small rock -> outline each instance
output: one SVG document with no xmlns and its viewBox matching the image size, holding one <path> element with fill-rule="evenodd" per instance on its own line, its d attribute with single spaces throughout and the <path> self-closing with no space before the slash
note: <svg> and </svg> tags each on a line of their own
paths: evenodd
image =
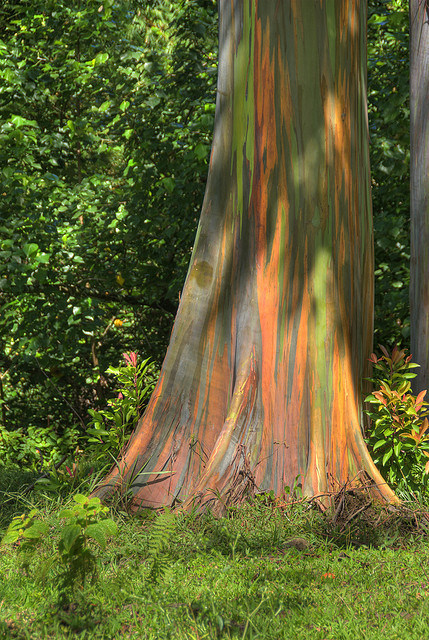
<svg viewBox="0 0 429 640">
<path fill-rule="evenodd" d="M 310 544 L 306 539 L 300 537 L 296 537 L 288 540 L 284 543 L 284 547 L 291 547 L 295 548 L 300 551 L 302 551 L 308 548 L 309 548 Z"/>
</svg>

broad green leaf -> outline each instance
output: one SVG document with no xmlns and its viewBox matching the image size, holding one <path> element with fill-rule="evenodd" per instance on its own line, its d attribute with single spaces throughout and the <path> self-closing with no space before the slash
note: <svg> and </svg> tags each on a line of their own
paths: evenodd
<svg viewBox="0 0 429 640">
<path fill-rule="evenodd" d="M 31 257 L 38 253 L 39 248 L 38 244 L 34 243 L 30 243 L 28 244 L 24 244 L 23 246 L 23 250 L 26 256 Z"/>
<path fill-rule="evenodd" d="M 25 530 L 23 536 L 24 538 L 35 539 L 39 538 L 42 536 L 46 535 L 49 530 L 49 526 L 45 523 L 38 521 L 33 523 L 30 527 Z"/>
<path fill-rule="evenodd" d="M 101 525 L 101 523 L 94 523 L 86 527 L 85 534 L 88 537 L 94 540 L 99 544 L 102 549 L 104 549 L 106 545 L 106 541 L 107 537 L 104 529 Z"/>
<path fill-rule="evenodd" d="M 117 531 L 116 523 L 109 519 L 106 519 L 99 522 L 90 525 L 86 528 L 85 532 L 86 536 L 94 540 L 104 549 L 106 545 L 107 538 L 111 536 L 116 535 Z"/>
<path fill-rule="evenodd" d="M 162 184 L 168 193 L 173 193 L 175 186 L 175 182 L 174 178 L 170 177 L 166 177 L 161 180 Z"/>
<path fill-rule="evenodd" d="M 4 78 L 7 82 L 14 83 L 17 79 L 17 75 L 10 69 L 8 68 L 0 71 L 0 76 Z"/>
<path fill-rule="evenodd" d="M 100 105 L 99 110 L 100 112 L 104 112 L 108 110 L 112 105 L 112 103 L 110 100 L 106 100 L 108 101 L 105 101 Z"/>
<path fill-rule="evenodd" d="M 382 461 L 382 465 L 385 466 L 386 464 L 392 456 L 393 454 L 393 449 L 389 449 L 384 455 Z"/>
<path fill-rule="evenodd" d="M 107 518 L 99 522 L 101 523 L 106 531 L 106 533 L 107 537 L 114 536 L 116 536 L 118 532 L 118 528 L 116 522 L 109 518 Z"/>
<path fill-rule="evenodd" d="M 36 256 L 36 262 L 38 263 L 45 264 L 49 263 L 49 262 L 51 255 L 52 254 L 46 253 L 42 253 Z"/>
<path fill-rule="evenodd" d="M 63 545 L 65 552 L 69 553 L 78 538 L 81 534 L 82 529 L 80 525 L 76 524 L 68 524 L 70 525 L 65 525 L 61 532 L 61 541 Z"/>
<path fill-rule="evenodd" d="M 18 128 L 23 126 L 38 127 L 37 122 L 33 120 L 29 120 L 21 116 L 17 115 L 13 115 L 10 119 L 13 124 Z"/>
<path fill-rule="evenodd" d="M 109 54 L 105 52 L 106 53 L 100 53 L 96 55 L 95 59 L 95 63 L 98 64 L 102 64 L 106 62 L 109 58 Z"/>
<path fill-rule="evenodd" d="M 100 507 L 101 503 L 100 499 L 97 497 L 91 497 L 88 502 L 87 508 L 97 507 Z"/>
<path fill-rule="evenodd" d="M 199 160 L 207 158 L 209 150 L 208 146 L 201 143 L 198 143 L 194 150 L 194 153 Z"/>
<path fill-rule="evenodd" d="M 20 537 L 19 530 L 14 530 L 10 531 L 7 531 L 3 538 L 2 539 L 1 544 L 12 544 L 16 542 L 19 538 Z"/>
<path fill-rule="evenodd" d="M 58 517 L 61 518 L 68 518 L 72 517 L 74 513 L 72 509 L 68 508 L 61 510 Z"/>
<path fill-rule="evenodd" d="M 107 538 L 117 535 L 117 525 L 113 520 L 109 519 L 105 519 L 90 525 L 86 527 L 85 534 L 88 537 L 93 539 L 104 549 L 106 545 Z"/>
</svg>

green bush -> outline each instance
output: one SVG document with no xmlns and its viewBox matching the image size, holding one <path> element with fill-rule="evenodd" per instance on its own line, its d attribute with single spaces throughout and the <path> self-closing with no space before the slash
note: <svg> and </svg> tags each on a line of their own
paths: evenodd
<svg viewBox="0 0 429 640">
<path fill-rule="evenodd" d="M 119 455 L 129 438 L 148 402 L 156 382 L 157 372 L 155 365 L 147 358 L 140 363 L 136 352 L 123 353 L 125 364 L 118 367 L 109 367 L 106 373 L 115 377 L 117 397 L 107 401 L 107 407 L 102 410 L 88 410 L 91 417 L 88 427 L 83 435 L 77 426 L 68 429 L 60 436 L 51 428 L 29 426 L 26 431 L 22 429 L 10 431 L 0 425 L 0 466 L 42 473 L 46 476 L 38 480 L 36 484 L 48 490 L 57 491 L 64 487 L 76 487 L 83 475 L 87 475 L 94 466 L 98 468 L 112 463 Z"/>
<path fill-rule="evenodd" d="M 57 434 L 53 428 L 28 426 L 26 432 L 22 429 L 10 431 L 0 425 L 0 466 L 36 471 L 41 471 L 51 468 L 65 456 L 72 457 L 73 451 L 77 445 L 79 432 L 76 426 L 70 427 L 61 435 Z"/>
<path fill-rule="evenodd" d="M 384 354 L 379 358 L 373 353 L 370 359 L 379 375 L 371 380 L 377 389 L 364 400 L 372 406 L 367 412 L 371 419 L 372 427 L 367 440 L 375 463 L 379 467 L 387 482 L 396 488 L 406 488 L 419 492 L 426 484 L 429 471 L 429 423 L 427 415 L 428 402 L 423 401 L 427 391 L 422 391 L 416 396 L 412 394 L 410 380 L 416 376 L 411 370 L 419 365 L 411 362 L 411 356 L 405 356 L 406 352 L 395 347 L 390 355 L 384 347 L 380 347 Z"/>
<path fill-rule="evenodd" d="M 131 434 L 143 412 L 152 393 L 156 380 L 156 371 L 154 366 L 148 358 L 138 364 L 137 352 L 123 353 L 125 365 L 117 367 L 109 367 L 107 373 L 113 374 L 119 384 L 117 391 L 119 396 L 109 401 L 106 409 L 98 411 L 90 409 L 91 422 L 84 436 L 84 451 L 92 457 L 98 460 L 115 459 L 126 444 Z"/>
<path fill-rule="evenodd" d="M 73 495 L 74 505 L 60 511 L 55 526 L 54 537 L 57 541 L 54 553 L 47 558 L 38 558 L 38 548 L 50 529 L 47 524 L 36 518 L 38 513 L 36 509 L 31 510 L 27 517 L 25 514 L 13 518 L 2 540 L 1 545 L 15 544 L 24 560 L 24 567 L 28 571 L 32 560 L 36 561 L 38 577 L 45 580 L 49 571 L 53 570 L 56 581 L 59 585 L 59 598 L 61 602 L 68 601 L 79 586 L 84 586 L 87 579 L 94 580 L 97 576 L 97 558 L 94 547 L 94 543 L 101 549 L 105 549 L 108 538 L 117 534 L 117 524 L 111 519 L 106 517 L 109 510 L 95 497 L 90 498 L 80 494 Z"/>
</svg>

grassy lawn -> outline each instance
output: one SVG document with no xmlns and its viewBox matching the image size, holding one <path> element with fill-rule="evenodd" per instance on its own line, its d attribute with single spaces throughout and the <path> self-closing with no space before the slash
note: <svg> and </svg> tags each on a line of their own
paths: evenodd
<svg viewBox="0 0 429 640">
<path fill-rule="evenodd" d="M 136 638 L 159 639 L 248 638 L 324 640 L 362 639 L 417 640 L 429 637 L 429 525 L 421 505 L 409 505 L 398 510 L 366 505 L 362 498 L 346 493 L 335 516 L 321 513 L 314 505 L 303 501 L 286 507 L 263 496 L 229 511 L 222 519 L 211 515 L 177 514 L 168 526 L 152 512 L 132 517 L 118 509 L 111 511 L 119 529 L 117 537 L 110 539 L 104 551 L 94 547 L 98 562 L 98 578 L 77 586 L 66 603 L 59 604 L 58 566 L 46 562 L 58 546 L 57 533 L 46 535 L 27 567 L 16 545 L 2 546 L 0 558 L 0 638 L 38 639 L 87 638 Z M 34 507 L 39 509 L 41 518 L 50 525 L 56 523 L 58 510 L 71 502 L 71 497 L 45 494 L 39 490 L 26 494 L 18 489 L 16 475 L 9 473 L 0 478 L 1 497 L 0 526 L 3 534 L 11 518 Z M 19 482 L 31 481 L 21 474 Z"/>
</svg>

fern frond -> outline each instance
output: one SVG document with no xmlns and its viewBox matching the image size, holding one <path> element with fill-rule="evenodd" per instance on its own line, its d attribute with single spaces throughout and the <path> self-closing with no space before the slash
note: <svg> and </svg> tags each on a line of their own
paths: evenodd
<svg viewBox="0 0 429 640">
<path fill-rule="evenodd" d="M 149 579 L 156 580 L 163 576 L 169 565 L 168 548 L 175 531 L 177 523 L 175 514 L 166 509 L 165 512 L 159 515 L 154 522 L 150 534 L 148 549 L 149 575 Z"/>
</svg>

